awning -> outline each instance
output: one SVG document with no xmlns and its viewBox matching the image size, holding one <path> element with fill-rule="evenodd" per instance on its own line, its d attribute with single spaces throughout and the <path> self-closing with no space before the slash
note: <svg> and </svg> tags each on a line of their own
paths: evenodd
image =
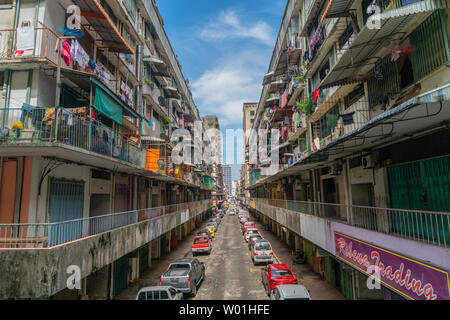
<svg viewBox="0 0 450 320">
<path fill-rule="evenodd" d="M 330 0 L 328 7 L 324 13 L 321 18 L 322 22 L 325 18 L 345 17 L 349 16 L 350 10 L 349 10 L 352 5 L 354 1 L 355 0 Z M 365 8 L 362 9 L 365 10 Z"/>
<path fill-rule="evenodd" d="M 109 95 L 103 90 L 97 87 L 95 91 L 94 108 L 110 119 L 122 125 L 122 107 Z"/>
<path fill-rule="evenodd" d="M 286 50 L 284 50 L 280 53 L 279 62 L 278 60 L 277 66 L 274 72 L 274 77 L 276 77 L 284 75 L 288 72 L 288 54 Z"/>
<path fill-rule="evenodd" d="M 265 85 L 269 84 L 272 80 L 272 78 L 274 74 L 274 72 L 273 71 L 268 73 L 264 76 L 263 85 Z"/>
<path fill-rule="evenodd" d="M 435 2 L 440 0 L 425 0 L 420 2 L 397 9 L 387 11 L 378 15 L 372 15 L 374 21 L 379 15 L 381 28 L 372 27 L 370 19 L 366 24 L 349 47 L 321 83 L 319 87 L 324 88 L 352 83 L 357 81 L 351 78 L 364 68 L 371 67 L 381 56 L 381 52 L 384 47 L 389 45 L 390 42 L 403 39 L 406 34 L 410 32 L 409 28 L 413 22 L 416 24 L 423 20 L 434 10 L 440 8 Z"/>
<path fill-rule="evenodd" d="M 164 89 L 166 93 L 169 98 L 173 98 L 177 99 L 181 97 L 180 94 L 176 88 L 169 86 L 165 86 Z"/>
<path fill-rule="evenodd" d="M 138 118 L 143 118 L 138 113 L 129 107 L 124 103 L 108 88 L 94 77 L 90 77 L 90 81 L 96 85 L 96 94 L 95 101 L 97 98 L 97 92 L 100 92 L 100 96 L 99 98 L 98 105 L 96 105 L 94 100 L 94 107 L 101 112 L 115 121 L 121 124 L 123 120 L 117 121 L 118 116 L 117 106 L 122 110 L 123 115 Z"/>
<path fill-rule="evenodd" d="M 134 54 L 135 52 L 125 40 L 117 29 L 100 3 L 99 0 L 72 0 L 72 2 L 80 8 L 82 16 L 89 22 L 89 26 L 85 26 L 95 31 L 102 37 L 102 46 L 107 48 L 111 51 L 115 51 L 125 53 Z"/>
<path fill-rule="evenodd" d="M 170 73 L 167 66 L 164 61 L 151 57 L 145 57 L 144 56 L 143 61 L 148 63 L 156 69 L 156 74 L 152 74 L 155 76 L 157 76 L 170 77 Z"/>
</svg>

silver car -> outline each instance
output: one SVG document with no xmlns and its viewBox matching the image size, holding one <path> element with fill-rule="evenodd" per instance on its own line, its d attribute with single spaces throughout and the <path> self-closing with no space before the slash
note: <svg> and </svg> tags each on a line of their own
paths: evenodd
<svg viewBox="0 0 450 320">
<path fill-rule="evenodd" d="M 302 285 L 288 284 L 290 285 L 281 285 L 277 286 L 271 291 L 270 296 L 270 300 L 311 300 L 310 294 L 309 290 Z"/>
<path fill-rule="evenodd" d="M 150 287 L 147 287 L 140 289 L 136 297 L 136 300 L 183 300 L 183 293 L 171 286 L 154 286 Z"/>
<path fill-rule="evenodd" d="M 257 240 L 252 243 L 251 250 L 251 258 L 254 265 L 258 264 L 259 263 L 272 264 L 274 260 L 273 251 L 269 241 L 263 239 L 261 240 Z"/>
</svg>

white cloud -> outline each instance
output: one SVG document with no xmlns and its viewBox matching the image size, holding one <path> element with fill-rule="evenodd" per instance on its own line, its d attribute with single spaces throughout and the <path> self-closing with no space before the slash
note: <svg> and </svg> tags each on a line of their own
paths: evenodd
<svg viewBox="0 0 450 320">
<path fill-rule="evenodd" d="M 265 21 L 258 21 L 253 24 L 242 24 L 235 10 L 231 9 L 227 9 L 219 14 L 217 20 L 206 25 L 198 32 L 201 39 L 208 40 L 218 40 L 249 39 L 253 39 L 271 47 L 273 44 L 273 30 Z"/>
<path fill-rule="evenodd" d="M 192 82 L 193 95 L 197 104 L 202 110 L 202 114 L 216 114 L 220 121 L 221 129 L 231 126 L 237 126 L 242 125 L 243 110 L 243 102 L 258 102 L 262 87 L 262 79 L 266 69 L 267 57 L 259 52 L 254 50 L 244 50 L 218 63 L 213 69 L 207 70 L 203 73 L 201 77 Z"/>
</svg>

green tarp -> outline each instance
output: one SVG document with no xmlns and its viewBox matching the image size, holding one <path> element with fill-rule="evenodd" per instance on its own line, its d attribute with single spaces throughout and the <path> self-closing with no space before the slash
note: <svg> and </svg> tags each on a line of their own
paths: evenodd
<svg viewBox="0 0 450 320">
<path fill-rule="evenodd" d="M 109 118 L 122 125 L 122 107 L 111 97 L 108 94 L 98 87 L 96 87 L 95 94 L 94 104 L 94 108 Z"/>
</svg>

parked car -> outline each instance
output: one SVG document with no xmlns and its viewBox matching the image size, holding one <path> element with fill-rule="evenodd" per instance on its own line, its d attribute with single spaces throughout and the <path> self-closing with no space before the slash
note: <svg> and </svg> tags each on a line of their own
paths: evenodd
<svg viewBox="0 0 450 320">
<path fill-rule="evenodd" d="M 213 239 L 215 238 L 215 231 L 216 229 L 214 225 L 208 225 L 205 227 L 205 231 L 206 230 L 209 232 Z"/>
<path fill-rule="evenodd" d="M 204 229 L 205 230 L 199 231 L 196 235 L 196 237 L 201 236 L 207 236 L 212 240 L 213 238 L 211 234 L 208 230 Z"/>
<path fill-rule="evenodd" d="M 255 241 L 263 239 L 261 235 L 258 233 L 259 234 L 254 234 L 250 235 L 248 242 L 248 247 L 250 251 L 252 247 L 252 246 Z"/>
<path fill-rule="evenodd" d="M 242 225 L 249 220 L 248 219 L 247 217 L 243 217 L 241 218 L 240 219 L 240 224 L 242 224 Z"/>
<path fill-rule="evenodd" d="M 311 300 L 310 293 L 308 289 L 302 285 L 279 285 L 271 292 L 270 297 L 271 300 Z"/>
<path fill-rule="evenodd" d="M 247 221 L 243 224 L 242 229 L 242 234 L 244 234 L 247 229 L 250 228 L 256 228 L 255 223 L 254 221 Z"/>
<path fill-rule="evenodd" d="M 215 231 L 217 231 L 217 222 L 213 221 L 211 221 L 207 223 L 206 228 L 210 227 L 214 228 Z"/>
<path fill-rule="evenodd" d="M 258 264 L 259 263 L 267 263 L 272 264 L 274 260 L 274 254 L 271 246 L 269 241 L 262 239 L 251 239 L 250 242 L 251 242 L 250 247 L 251 245 L 251 258 L 254 265 Z"/>
<path fill-rule="evenodd" d="M 261 269 L 261 274 L 262 282 L 266 291 L 266 293 L 269 297 L 270 292 L 278 285 L 293 284 L 298 284 L 297 279 L 293 274 L 290 268 L 285 264 L 270 264 L 265 267 Z"/>
<path fill-rule="evenodd" d="M 151 287 L 145 287 L 140 289 L 136 297 L 136 300 L 183 300 L 183 293 L 177 289 L 171 286 L 153 286 Z"/>
<path fill-rule="evenodd" d="M 168 269 L 162 274 L 160 281 L 160 286 L 171 286 L 178 289 L 178 291 L 196 296 L 197 290 L 200 283 L 204 278 L 205 272 L 205 268 L 204 263 L 195 258 L 180 258 L 182 259 L 177 259 L 169 265 Z"/>
<path fill-rule="evenodd" d="M 248 242 L 248 240 L 250 236 L 250 235 L 255 234 L 259 234 L 259 231 L 255 228 L 247 228 L 244 234 L 245 241 Z"/>
<path fill-rule="evenodd" d="M 212 249 L 212 244 L 210 238 L 207 236 L 198 236 L 194 238 L 192 245 L 192 252 L 193 256 L 200 253 L 205 253 L 210 254 Z"/>
</svg>

